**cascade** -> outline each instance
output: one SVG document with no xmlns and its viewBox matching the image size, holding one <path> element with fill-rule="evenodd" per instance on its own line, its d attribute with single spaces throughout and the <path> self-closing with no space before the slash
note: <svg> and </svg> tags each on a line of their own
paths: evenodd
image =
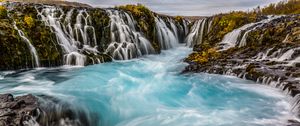
<svg viewBox="0 0 300 126">
<path fill-rule="evenodd" d="M 185 39 L 189 31 L 188 25 L 189 23 L 187 20 L 183 19 L 182 22 L 175 22 L 175 20 L 173 20 L 170 18 L 168 18 L 169 22 L 171 22 L 176 26 L 174 27 L 175 26 L 171 26 L 175 28 L 172 29 L 177 29 L 177 31 L 175 33 L 176 37 L 177 36 L 179 43 L 185 43 Z"/>
<path fill-rule="evenodd" d="M 241 47 L 246 45 L 246 39 L 248 35 L 248 33 L 256 29 L 257 28 L 262 26 L 267 23 L 271 21 L 279 18 L 283 16 L 268 16 L 268 18 L 255 23 L 250 23 L 245 25 L 226 34 L 223 39 L 219 44 L 221 48 L 220 52 L 221 51 L 226 50 L 232 47 L 238 46 Z"/>
<path fill-rule="evenodd" d="M 187 36 L 189 32 L 188 24 L 191 23 L 185 20 L 183 20 L 183 23 L 184 35 Z"/>
<path fill-rule="evenodd" d="M 296 47 L 298 48 L 292 48 L 286 51 L 284 51 L 281 49 L 278 50 L 273 52 L 274 53 L 269 53 L 275 48 L 272 48 L 268 49 L 265 53 L 261 52 L 256 56 L 255 60 L 259 61 L 263 60 L 267 60 L 279 62 L 285 62 L 289 63 L 286 65 L 290 66 L 294 65 L 296 63 L 300 62 L 299 60 L 300 58 L 299 54 L 298 56 L 296 52 L 300 50 L 300 47 Z"/>
<path fill-rule="evenodd" d="M 174 34 L 176 39 L 179 40 L 178 31 L 178 30 L 173 19 L 172 21 L 169 17 L 167 20 L 171 27 L 172 31 Z"/>
<path fill-rule="evenodd" d="M 282 54 L 277 60 L 279 61 L 283 61 L 291 59 L 294 52 L 297 48 L 295 49 L 291 49 Z M 299 49 L 300 49 L 300 48 L 299 47 Z"/>
<path fill-rule="evenodd" d="M 258 60 L 265 60 L 268 56 L 270 51 L 274 49 L 272 48 L 268 49 L 264 54 L 264 52 L 260 52 L 256 57 L 255 59 Z"/>
<path fill-rule="evenodd" d="M 24 32 L 17 27 L 15 21 L 13 25 L 15 30 L 17 30 L 19 35 L 22 39 L 27 45 L 29 47 L 32 58 L 32 62 L 33 61 L 36 63 L 31 66 L 35 67 L 33 66 L 40 67 L 39 57 L 38 56 L 37 52 L 35 48 L 31 43 L 29 39 L 25 36 Z"/>
<path fill-rule="evenodd" d="M 208 34 L 211 30 L 211 29 L 213 22 L 213 18 L 209 20 L 208 27 L 208 32 L 207 32 Z"/>
<path fill-rule="evenodd" d="M 204 38 L 206 34 L 210 32 L 211 27 L 212 23 L 212 22 L 213 21 L 208 18 L 203 18 L 205 19 L 201 19 L 197 21 L 196 21 L 192 27 L 190 32 L 186 38 L 185 41 L 188 47 L 192 47 L 197 44 L 201 44 L 202 43 Z"/>
<path fill-rule="evenodd" d="M 192 47 L 195 45 L 193 43 L 199 34 L 199 28 L 201 24 L 201 22 L 204 20 L 202 19 L 197 21 L 196 21 L 193 26 L 192 25 L 191 31 L 186 38 L 185 41 L 188 47 Z"/>
<path fill-rule="evenodd" d="M 205 32 L 205 27 L 207 22 L 207 18 L 203 19 L 203 21 L 201 22 L 201 26 L 199 30 L 200 30 L 200 33 L 197 39 L 196 45 L 197 44 L 201 44 L 202 43 Z"/>
<path fill-rule="evenodd" d="M 97 55 L 99 53 L 97 49 L 97 42 L 94 28 L 91 24 L 90 17 L 86 10 L 79 10 L 76 16 L 76 23 L 72 25 L 72 16 L 76 10 L 72 9 L 66 13 L 60 8 L 49 6 L 45 6 L 42 10 L 36 9 L 41 20 L 45 22 L 46 25 L 51 27 L 52 32 L 54 32 L 56 36 L 58 44 L 60 45 L 63 51 L 64 55 L 64 65 L 72 65 L 83 66 L 86 64 L 87 56 L 83 54 L 85 53 Z M 101 63 L 101 59 L 96 59 L 97 63 Z M 92 33 L 92 36 L 91 36 L 87 33 Z"/>
<path fill-rule="evenodd" d="M 106 53 L 110 54 L 115 59 L 122 60 L 126 60 L 139 57 L 139 56 L 144 55 L 151 54 L 155 53 L 154 49 L 151 44 L 150 41 L 145 38 L 143 34 L 137 31 L 135 27 L 136 23 L 132 16 L 125 12 L 116 10 L 110 10 L 110 9 L 106 11 L 109 15 L 110 19 L 111 41 L 111 43 L 106 50 Z"/>
<path fill-rule="evenodd" d="M 163 19 L 158 16 L 156 18 L 155 16 L 156 28 L 156 33 L 158 38 L 159 44 L 160 42 L 161 49 L 168 49 L 173 48 L 177 46 L 179 42 L 178 37 L 176 32 L 173 32 L 177 29 L 173 22 L 167 21 L 166 23 Z M 169 28 L 167 25 L 168 22 L 170 24 L 172 28 Z"/>
</svg>

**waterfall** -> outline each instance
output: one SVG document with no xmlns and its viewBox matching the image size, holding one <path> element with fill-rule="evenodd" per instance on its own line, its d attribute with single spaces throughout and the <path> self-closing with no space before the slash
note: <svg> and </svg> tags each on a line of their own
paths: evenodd
<svg viewBox="0 0 300 126">
<path fill-rule="evenodd" d="M 291 49 L 287 51 L 280 56 L 277 60 L 279 61 L 283 61 L 291 59 L 293 54 L 294 53 L 296 49 Z M 300 49 L 300 48 L 299 47 L 299 49 Z"/>
<path fill-rule="evenodd" d="M 189 22 L 185 20 L 183 20 L 183 23 L 184 35 L 187 36 L 189 32 L 189 28 L 188 27 Z"/>
<path fill-rule="evenodd" d="M 142 55 L 153 54 L 155 53 L 154 49 L 151 44 L 150 41 L 145 38 L 143 34 L 137 31 L 136 30 L 135 25 L 136 27 L 136 23 L 132 16 L 125 12 L 116 10 L 110 10 L 110 9 L 106 11 L 109 15 L 110 19 L 111 41 L 111 43 L 106 50 L 106 53 L 110 54 L 114 59 L 123 60 L 127 60 L 129 59 L 136 58 Z"/>
<path fill-rule="evenodd" d="M 63 51 L 64 57 L 64 65 L 76 65 L 83 66 L 86 64 L 86 60 L 89 58 L 93 61 L 99 61 L 99 59 L 93 59 L 85 54 L 91 54 L 96 55 L 100 53 L 97 49 L 97 42 L 96 37 L 95 30 L 91 22 L 91 18 L 88 12 L 84 9 L 79 10 L 71 9 L 66 13 L 60 8 L 49 6 L 45 6 L 40 12 L 37 8 L 39 18 L 40 16 L 42 21 L 44 21 L 46 25 L 51 27 L 53 32 L 56 34 L 57 40 Z M 145 37 L 144 33 L 137 30 L 137 24 L 135 20 L 132 15 L 126 12 L 112 9 L 106 9 L 107 14 L 109 15 L 110 21 L 110 33 L 111 41 L 105 50 L 105 53 L 111 55 L 114 59 L 121 60 L 126 60 L 138 57 L 142 55 L 152 54 L 156 53 L 150 41 Z M 178 43 L 179 39 L 179 29 L 177 26 L 175 21 L 169 18 L 168 17 L 166 21 L 158 17 L 155 18 L 156 23 L 156 27 L 159 41 L 162 49 L 167 49 L 175 47 Z M 187 23 L 182 30 L 187 31 Z M 76 17 L 75 23 L 71 23 L 73 22 L 74 14 Z"/>
<path fill-rule="evenodd" d="M 264 52 L 260 52 L 254 59 L 258 61 L 267 60 L 279 62 L 286 62 L 288 63 L 283 65 L 291 66 L 296 64 L 294 63 L 299 63 L 300 61 L 299 62 L 300 57 L 298 53 L 297 55 L 297 52 L 300 51 L 300 47 L 296 47 L 298 48 L 291 48 L 286 51 L 285 51 L 281 49 L 273 52 L 271 51 L 275 49 L 273 48 L 271 48 L 269 49 Z M 281 66 L 283 66 L 282 64 Z M 271 52 L 273 53 L 270 53 Z"/>
<path fill-rule="evenodd" d="M 174 32 L 175 39 L 179 40 L 178 31 L 178 30 L 177 28 L 173 19 L 172 21 L 169 17 L 167 20 L 169 23 L 171 27 L 173 34 Z"/>
<path fill-rule="evenodd" d="M 169 19 L 167 21 L 167 22 L 165 21 L 161 18 L 157 16 L 156 18 L 155 16 L 156 29 L 156 33 L 158 38 L 159 44 L 160 42 L 161 49 L 168 49 L 176 47 L 178 44 L 179 43 L 177 33 L 173 31 L 175 31 L 177 29 L 173 22 L 168 21 Z M 166 23 L 168 23 L 170 24 L 172 28 L 169 28 Z"/>
<path fill-rule="evenodd" d="M 228 49 L 236 46 L 241 47 L 246 46 L 246 39 L 248 35 L 248 33 L 254 30 L 259 27 L 263 26 L 265 24 L 270 22 L 271 21 L 279 18 L 283 16 L 268 16 L 268 18 L 255 23 L 250 23 L 245 25 L 226 34 L 223 39 L 219 44 L 221 48 L 220 52 L 221 51 L 226 50 Z"/>
<path fill-rule="evenodd" d="M 16 26 L 16 22 L 14 22 L 13 25 L 15 30 L 17 30 L 19 35 L 29 48 L 32 58 L 32 62 L 33 61 L 36 63 L 31 66 L 35 67 L 33 66 L 40 67 L 39 57 L 38 56 L 37 52 L 35 48 L 31 43 L 29 39 L 25 36 L 24 32 L 21 30 Z"/>
<path fill-rule="evenodd" d="M 186 38 L 185 41 L 188 47 L 193 47 L 194 45 L 194 40 L 195 42 L 197 37 L 198 38 L 199 33 L 199 29 L 202 21 L 204 20 L 202 19 L 197 21 L 196 21 L 193 26 L 192 25 L 191 31 Z"/>
<path fill-rule="evenodd" d="M 203 41 L 206 34 L 210 32 L 211 27 L 212 23 L 212 22 L 213 21 L 208 18 L 203 18 L 205 19 L 201 19 L 197 21 L 196 21 L 192 27 L 190 32 L 186 38 L 185 41 L 188 47 L 193 47 L 194 45 L 201 44 Z"/>
<path fill-rule="evenodd" d="M 96 55 L 99 54 L 97 47 L 97 42 L 94 28 L 91 23 L 90 16 L 86 10 L 78 10 L 78 14 L 76 16 L 76 20 L 75 24 L 72 24 L 72 16 L 76 10 L 72 9 L 66 13 L 60 8 L 50 6 L 46 6 L 40 11 L 37 9 L 38 14 L 41 18 L 41 20 L 45 22 L 46 25 L 51 27 L 56 36 L 58 44 L 60 45 L 63 51 L 64 57 L 64 65 L 71 65 L 84 66 L 88 57 L 84 53 Z M 95 60 L 101 63 L 100 59 L 96 58 Z M 88 35 L 92 32 L 92 36 Z M 90 56 L 89 58 L 94 61 Z"/>
</svg>

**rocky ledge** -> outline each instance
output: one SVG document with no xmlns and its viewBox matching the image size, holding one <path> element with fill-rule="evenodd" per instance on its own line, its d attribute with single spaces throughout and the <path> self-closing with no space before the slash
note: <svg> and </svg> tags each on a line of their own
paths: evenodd
<svg viewBox="0 0 300 126">
<path fill-rule="evenodd" d="M 37 98 L 34 96 L 30 94 L 29 95 L 19 96 L 14 98 L 13 95 L 9 94 L 3 94 L 1 95 L 0 96 L 0 126 L 28 126 L 35 123 L 34 121 L 35 119 L 40 113 L 39 107 Z"/>
<path fill-rule="evenodd" d="M 37 97 L 30 94 L 27 95 L 14 97 L 12 94 L 0 94 L 0 126 L 94 126 L 98 125 L 99 118 L 98 115 L 86 112 L 82 108 L 71 105 L 58 99 L 51 97 L 42 95 Z"/>
</svg>

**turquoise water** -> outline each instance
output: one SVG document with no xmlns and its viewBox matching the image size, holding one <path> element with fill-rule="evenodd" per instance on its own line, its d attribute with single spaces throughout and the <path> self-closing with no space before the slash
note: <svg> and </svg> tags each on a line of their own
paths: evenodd
<svg viewBox="0 0 300 126">
<path fill-rule="evenodd" d="M 287 120 L 293 118 L 287 98 L 275 89 L 256 84 L 250 81 L 243 80 L 233 77 L 205 74 L 189 74 L 181 75 L 180 72 L 186 65 L 181 60 L 192 51 L 184 47 L 180 47 L 175 49 L 164 51 L 159 55 L 152 55 L 133 60 L 108 63 L 78 68 L 71 67 L 51 68 L 44 68 L 20 72 L 12 71 L 1 72 L 0 81 L 0 93 L 12 93 L 16 95 L 20 95 L 30 93 L 40 96 L 44 95 L 53 97 L 65 102 L 74 108 L 80 109 L 86 113 L 87 118 L 96 118 L 98 125 L 109 126 L 243 126 L 260 126 L 258 125 L 280 126 L 285 124 Z"/>
</svg>

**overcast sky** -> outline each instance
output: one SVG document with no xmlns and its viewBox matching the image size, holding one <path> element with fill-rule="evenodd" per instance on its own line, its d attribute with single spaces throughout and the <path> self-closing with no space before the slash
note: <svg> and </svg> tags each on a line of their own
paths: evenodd
<svg viewBox="0 0 300 126">
<path fill-rule="evenodd" d="M 113 7 L 117 5 L 133 4 L 140 3 L 145 5 L 151 9 L 152 10 L 159 13 L 171 15 L 197 16 L 209 16 L 217 13 L 226 12 L 234 10 L 248 10 L 258 6 L 264 6 L 270 3 L 274 3 L 282 0 L 70 0 L 89 4 L 96 7 Z"/>
</svg>

